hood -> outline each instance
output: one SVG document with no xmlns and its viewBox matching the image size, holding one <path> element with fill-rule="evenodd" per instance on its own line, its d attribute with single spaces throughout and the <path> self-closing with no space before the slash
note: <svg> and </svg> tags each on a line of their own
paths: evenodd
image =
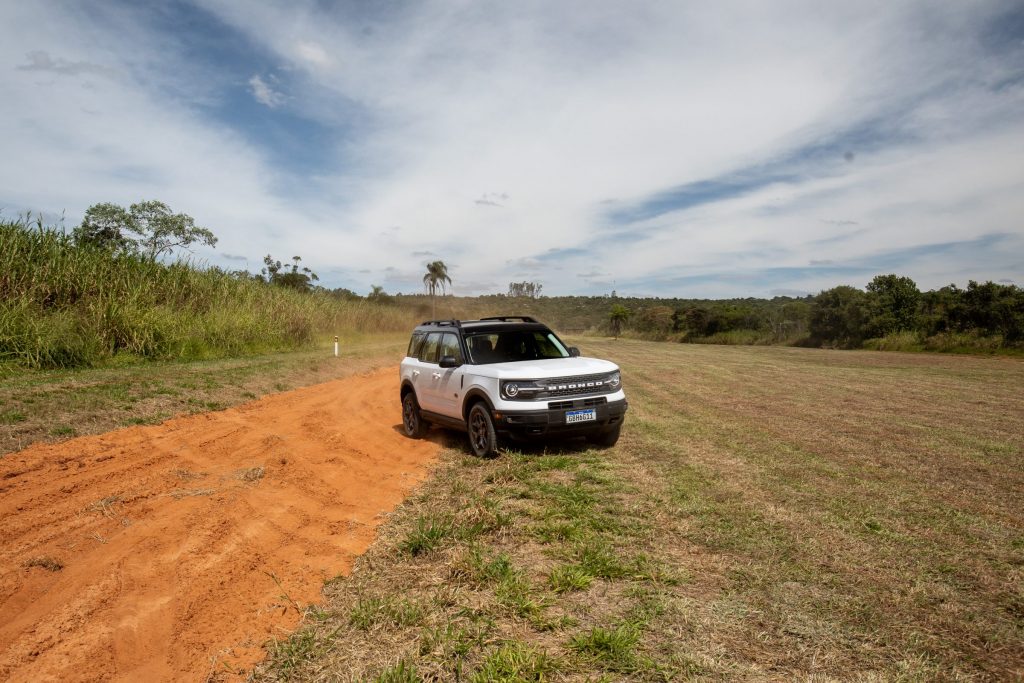
<svg viewBox="0 0 1024 683">
<path fill-rule="evenodd" d="M 617 365 L 609 361 L 594 358 L 580 357 L 486 364 L 467 367 L 473 374 L 504 379 L 542 379 L 596 374 L 612 372 L 619 369 Z"/>
</svg>

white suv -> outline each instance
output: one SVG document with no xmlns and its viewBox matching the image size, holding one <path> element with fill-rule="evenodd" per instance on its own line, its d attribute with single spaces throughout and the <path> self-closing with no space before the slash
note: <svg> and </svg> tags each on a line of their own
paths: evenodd
<svg viewBox="0 0 1024 683">
<path fill-rule="evenodd" d="M 409 437 L 420 438 L 430 423 L 467 431 L 472 451 L 480 457 L 496 453 L 499 436 L 530 438 L 582 436 L 600 446 L 613 447 L 619 436 L 627 407 L 618 366 L 608 361 L 581 357 L 578 348 L 566 346 L 547 326 L 527 316 L 509 316 L 466 321 L 438 320 L 424 322 L 415 329 L 400 368 L 401 396 L 404 430 Z"/>
</svg>

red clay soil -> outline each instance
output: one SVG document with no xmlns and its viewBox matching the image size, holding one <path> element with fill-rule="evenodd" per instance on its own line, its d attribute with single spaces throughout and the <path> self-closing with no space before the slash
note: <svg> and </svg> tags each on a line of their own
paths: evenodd
<svg viewBox="0 0 1024 683">
<path fill-rule="evenodd" d="M 264 656 L 263 644 L 273 637 L 285 638 L 300 618 L 297 607 L 318 601 L 324 580 L 349 572 L 354 559 L 370 544 L 381 521 L 429 472 L 440 448 L 431 442 L 410 440 L 401 435 L 396 369 L 388 369 L 275 395 L 225 411 L 183 417 L 155 426 L 133 428 L 28 449 L 0 458 L 0 681 L 193 680 L 251 666 Z"/>
</svg>

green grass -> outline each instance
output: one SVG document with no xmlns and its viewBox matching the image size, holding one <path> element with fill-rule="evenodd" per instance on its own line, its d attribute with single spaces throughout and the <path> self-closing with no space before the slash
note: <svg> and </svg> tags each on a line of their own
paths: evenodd
<svg viewBox="0 0 1024 683">
<path fill-rule="evenodd" d="M 517 683 L 548 680 L 557 669 L 555 661 L 546 654 L 521 641 L 511 641 L 505 643 L 485 656 L 480 666 L 470 679 L 471 683 Z"/>
<path fill-rule="evenodd" d="M 415 666 L 409 663 L 404 659 L 397 664 L 381 672 L 374 680 L 377 683 L 420 683 L 421 679 L 417 673 Z"/>
<path fill-rule="evenodd" d="M 350 612 L 349 619 L 349 624 L 358 629 L 366 631 L 376 626 L 387 626 L 404 627 L 419 624 L 423 617 L 424 612 L 421 606 L 406 600 L 400 600 L 389 597 L 374 597 L 360 599 Z"/>
<path fill-rule="evenodd" d="M 636 647 L 640 640 L 641 632 L 635 625 L 627 623 L 612 628 L 596 627 L 575 636 L 569 642 L 569 649 L 593 661 L 601 667 L 613 671 L 627 672 L 636 668 L 637 662 Z"/>
<path fill-rule="evenodd" d="M 420 517 L 416 522 L 415 526 L 401 545 L 401 549 L 413 556 L 429 553 L 441 545 L 444 541 L 452 536 L 454 532 L 454 527 L 451 519 L 446 517 L 434 518 Z"/>
<path fill-rule="evenodd" d="M 342 615 L 306 622 L 295 638 L 311 631 L 324 646 L 301 663 L 286 658 L 282 666 L 297 680 L 333 678 L 372 680 L 403 660 L 423 680 L 663 681 L 668 680 L 1012 680 L 1024 666 L 1024 582 L 1024 517 L 1017 501 L 1024 484 L 1024 364 L 1012 359 L 582 340 L 583 351 L 621 363 L 631 406 L 621 441 L 613 450 L 589 450 L 583 443 L 507 452 L 492 461 L 468 457 L 460 447 L 448 451 L 434 478 L 396 511 L 353 575 L 332 581 L 326 592 L 326 614 Z M 344 616 L 368 596 L 390 596 L 423 609 L 414 625 L 385 620 L 361 631 Z M 406 547 L 442 520 L 430 551 L 413 555 Z M 256 673 L 256 680 L 280 679 L 282 668 L 274 656 Z"/>
<path fill-rule="evenodd" d="M 553 592 L 560 593 L 574 591 L 580 591 L 588 589 L 593 582 L 595 577 L 585 568 L 574 565 L 555 567 L 548 576 L 548 584 Z"/>
<path fill-rule="evenodd" d="M 311 347 L 324 334 L 406 332 L 414 322 L 408 311 L 363 301 L 343 301 L 324 292 L 301 292 L 187 262 L 166 264 L 130 254 L 115 254 L 96 248 L 77 246 L 63 232 L 9 221 L 0 221 L 0 367 L 67 368 L 128 365 L 149 359 L 190 360 L 231 357 Z"/>
</svg>

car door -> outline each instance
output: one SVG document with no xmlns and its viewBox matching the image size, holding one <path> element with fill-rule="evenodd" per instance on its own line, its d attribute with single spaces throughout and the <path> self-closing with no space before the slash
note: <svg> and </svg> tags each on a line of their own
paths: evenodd
<svg viewBox="0 0 1024 683">
<path fill-rule="evenodd" d="M 462 418 L 459 410 L 464 358 L 458 336 L 453 333 L 443 333 L 438 354 L 438 361 L 447 356 L 455 358 L 459 367 L 449 368 L 442 368 L 438 365 L 436 370 L 432 371 L 434 394 L 432 399 L 437 407 L 435 412 L 451 417 Z"/>
<path fill-rule="evenodd" d="M 439 354 L 442 332 L 429 332 L 421 347 L 414 370 L 412 379 L 420 409 L 431 412 L 441 412 L 438 408 L 436 396 L 437 391 L 436 384 L 440 377 Z"/>
</svg>

